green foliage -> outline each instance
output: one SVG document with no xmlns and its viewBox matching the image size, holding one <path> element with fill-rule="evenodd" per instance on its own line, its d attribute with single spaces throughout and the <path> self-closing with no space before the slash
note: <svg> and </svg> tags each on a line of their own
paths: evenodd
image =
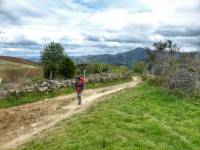
<svg viewBox="0 0 200 150">
<path fill-rule="evenodd" d="M 199 130 L 200 118 L 198 114 L 200 114 L 200 108 L 199 110 L 200 103 L 190 100 L 183 100 L 157 87 L 150 86 L 147 84 L 142 84 L 134 89 L 132 88 L 125 91 L 119 92 L 107 97 L 102 101 L 94 105 L 88 110 L 74 116 L 70 119 L 67 119 L 60 123 L 52 130 L 47 131 L 43 135 L 28 143 L 21 148 L 23 150 L 39 149 L 46 150 L 67 150 L 65 149 L 74 150 L 82 149 L 93 150 L 113 150 L 117 149 L 122 150 L 166 150 L 197 150 L 200 146 L 200 132 Z"/>
<path fill-rule="evenodd" d="M 60 66 L 64 58 L 64 49 L 61 45 L 61 44 L 53 42 L 50 43 L 50 44 L 46 46 L 43 52 L 41 52 L 41 62 L 43 67 L 44 73 L 45 78 L 49 78 L 52 71 L 52 78 L 56 78 L 56 77 L 60 76 Z"/>
<path fill-rule="evenodd" d="M 73 78 L 75 75 L 75 70 L 76 70 L 75 66 L 73 62 L 68 56 L 64 54 L 64 49 L 61 44 L 52 42 L 50 44 L 46 46 L 44 50 L 41 54 L 41 59 L 43 67 L 44 73 L 44 77 L 48 79 L 49 79 L 52 74 L 52 79 L 59 78 Z"/>
<path fill-rule="evenodd" d="M 74 63 L 69 57 L 65 56 L 62 62 L 60 67 L 60 71 L 61 75 L 65 78 L 70 79 L 74 77 L 76 72 L 76 65 L 75 67 Z"/>
<path fill-rule="evenodd" d="M 135 73 L 139 74 L 143 74 L 147 69 L 147 66 L 145 62 L 141 61 L 139 62 L 135 64 L 134 63 L 134 68 L 133 68 Z"/>
<path fill-rule="evenodd" d="M 163 86 L 163 84 L 164 84 L 166 79 L 164 78 L 166 77 L 158 76 L 153 76 L 146 79 L 151 85 L 159 86 Z"/>
</svg>

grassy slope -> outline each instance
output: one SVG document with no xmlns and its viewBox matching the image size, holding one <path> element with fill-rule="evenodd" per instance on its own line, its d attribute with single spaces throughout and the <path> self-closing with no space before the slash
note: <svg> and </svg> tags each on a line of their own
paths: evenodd
<svg viewBox="0 0 200 150">
<path fill-rule="evenodd" d="M 100 150 L 104 149 L 109 150 L 133 149 L 144 150 L 150 149 L 155 150 L 191 150 L 189 149 L 197 150 L 200 146 L 200 110 L 199 108 L 200 104 L 196 101 L 191 101 L 191 99 L 187 99 L 183 100 L 178 98 L 177 97 L 155 87 L 150 86 L 146 84 L 142 84 L 136 88 L 127 90 L 105 98 L 106 101 L 102 101 L 95 105 L 85 112 L 74 116 L 73 118 L 64 121 L 58 124 L 56 128 L 46 132 L 43 136 L 26 144 L 22 149 L 25 150 L 33 150 L 37 149 L 48 150 L 76 150 L 80 149 L 95 150 Z"/>
<path fill-rule="evenodd" d="M 38 66 L 39 64 L 35 62 L 25 59 L 16 57 L 4 56 L 0 56 L 0 61 L 6 61 L 16 63 L 24 64 L 32 66 Z"/>
<path fill-rule="evenodd" d="M 40 66 L 38 65 L 37 65 L 33 63 L 34 64 L 29 63 L 25 63 L 24 61 L 24 63 L 16 60 L 17 61 L 13 60 L 11 60 L 7 59 L 9 60 L 1 58 L 0 59 L 0 69 L 1 71 L 5 69 L 19 69 L 31 67 L 32 68 L 36 68 Z"/>
<path fill-rule="evenodd" d="M 29 103 L 30 103 L 46 99 L 47 98 L 49 98 L 56 97 L 56 96 L 68 94 L 74 92 L 74 89 L 72 88 L 60 88 L 62 89 L 55 90 L 53 91 L 40 93 L 38 92 L 28 94 L 19 96 L 11 96 L 8 98 L 1 100 L 0 101 L 0 109 L 3 108 L 7 108 L 24 104 Z M 132 79 L 126 79 L 122 80 L 118 80 L 110 82 L 99 83 L 91 84 L 86 84 L 86 88 L 89 89 L 98 88 L 108 86 L 119 84 L 121 83 L 130 81 Z"/>
<path fill-rule="evenodd" d="M 42 76 L 40 74 L 41 67 L 37 64 L 33 62 L 34 63 L 32 63 L 27 60 L 28 61 L 21 59 L 17 58 L 9 59 L 4 59 L 0 57 L 0 78 L 3 78 L 6 83 L 10 81 L 12 79 L 18 80 L 24 78 L 26 74 L 29 76 L 32 76 L 33 73 L 33 76 Z M 39 72 L 39 73 L 36 72 L 40 71 Z M 26 73 L 30 73 L 28 74 Z M 14 77 L 13 75 L 14 73 Z"/>
<path fill-rule="evenodd" d="M 2 75 L 3 74 L 5 69 L 11 69 L 9 70 L 14 69 L 18 69 L 19 71 L 19 69 L 34 68 L 38 68 L 35 66 L 24 64 L 18 63 L 5 60 L 0 59 L 0 75 Z"/>
</svg>

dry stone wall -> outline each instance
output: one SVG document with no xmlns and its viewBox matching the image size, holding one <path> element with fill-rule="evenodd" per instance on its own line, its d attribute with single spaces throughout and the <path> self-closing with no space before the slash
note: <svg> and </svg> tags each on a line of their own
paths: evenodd
<svg viewBox="0 0 200 150">
<path fill-rule="evenodd" d="M 26 93 L 41 92 L 45 92 L 62 88 L 64 87 L 69 88 L 74 86 L 75 82 L 75 80 L 73 79 L 71 80 L 52 80 L 44 81 L 40 83 L 39 83 L 24 85 L 23 86 L 19 88 L 11 87 L 11 85 L 9 89 L 9 86 L 5 87 L 1 86 L 0 92 L 0 96 L 3 97 L 13 94 L 17 94 L 15 95 Z M 86 82 L 89 83 L 107 82 L 112 81 L 119 79 L 126 79 L 130 78 L 130 75 L 128 74 L 94 74 L 87 77 Z"/>
<path fill-rule="evenodd" d="M 183 92 L 188 94 L 192 94 L 193 92 L 198 91 L 200 90 L 200 74 L 198 73 L 190 72 L 187 70 L 181 70 L 177 72 L 173 77 L 169 79 L 169 88 L 175 90 Z"/>
</svg>

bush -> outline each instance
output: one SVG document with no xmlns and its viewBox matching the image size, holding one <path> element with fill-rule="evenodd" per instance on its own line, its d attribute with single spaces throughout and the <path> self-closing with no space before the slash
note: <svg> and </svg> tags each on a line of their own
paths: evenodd
<svg viewBox="0 0 200 150">
<path fill-rule="evenodd" d="M 158 86 L 163 86 L 164 85 L 166 80 L 165 79 L 164 77 L 158 76 L 152 76 L 148 78 L 145 79 L 150 83 L 150 84 Z"/>
<path fill-rule="evenodd" d="M 73 62 L 69 57 L 65 56 L 65 57 L 62 62 L 60 68 L 59 67 L 62 77 L 69 79 L 73 78 L 74 77 L 76 72 L 76 68 Z"/>
<path fill-rule="evenodd" d="M 138 74 L 143 74 L 147 69 L 147 64 L 146 66 L 145 62 L 141 61 L 135 64 L 134 65 L 134 72 Z"/>
</svg>

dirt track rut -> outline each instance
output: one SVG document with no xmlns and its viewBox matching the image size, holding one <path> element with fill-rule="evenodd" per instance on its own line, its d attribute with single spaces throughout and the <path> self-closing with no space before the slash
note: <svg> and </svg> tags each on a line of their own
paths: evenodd
<svg viewBox="0 0 200 150">
<path fill-rule="evenodd" d="M 80 107 L 75 100 L 75 93 L 46 100 L 29 104 L 27 104 L 6 109 L 0 110 L 0 150 L 14 149 L 28 141 L 30 138 L 39 133 L 43 130 L 52 127 L 57 123 L 62 120 L 75 114 L 86 109 L 99 98 L 103 96 L 108 95 L 127 88 L 133 87 L 139 83 L 140 79 L 136 77 L 133 77 L 133 81 L 125 83 L 118 85 L 102 88 L 85 90 L 83 97 L 83 103 Z"/>
</svg>

